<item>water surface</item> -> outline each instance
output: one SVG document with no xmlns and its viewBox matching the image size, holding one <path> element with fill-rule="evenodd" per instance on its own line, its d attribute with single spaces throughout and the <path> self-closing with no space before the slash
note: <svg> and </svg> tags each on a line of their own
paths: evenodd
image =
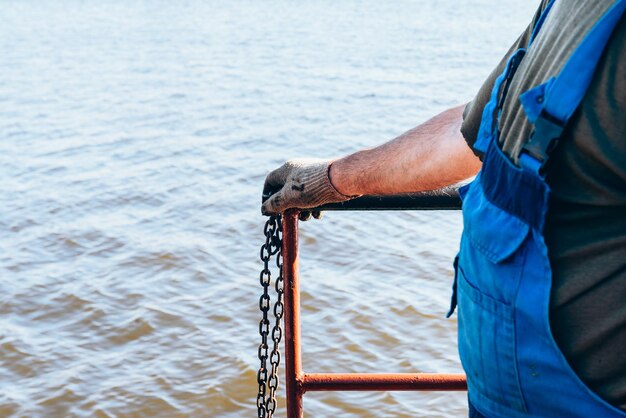
<svg viewBox="0 0 626 418">
<path fill-rule="evenodd" d="M 285 159 L 300 156 L 330 158 L 390 139 L 445 108 L 468 101 L 532 15 L 534 6 L 522 0 L 494 1 L 263 1 L 22 1 L 0 1 L 0 404 L 0 417 L 255 417 L 258 328 L 258 249 L 263 239 L 260 194 L 265 174 Z M 304 369 L 312 372 L 459 372 L 454 320 L 445 320 L 452 275 L 450 266 L 461 228 L 459 213 L 330 213 L 321 221 L 301 224 Z M 306 417 L 461 417 L 466 409 L 463 393 L 326 393 L 305 395 Z"/>
</svg>

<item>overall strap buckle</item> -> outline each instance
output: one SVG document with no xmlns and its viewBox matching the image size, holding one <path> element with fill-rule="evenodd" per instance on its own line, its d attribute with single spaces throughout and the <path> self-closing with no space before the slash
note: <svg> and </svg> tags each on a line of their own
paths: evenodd
<svg viewBox="0 0 626 418">
<path fill-rule="evenodd" d="M 536 168 L 540 171 L 544 168 L 549 156 L 555 148 L 565 128 L 565 123 L 543 110 L 542 110 L 535 123 L 534 128 L 527 143 L 522 148 L 520 155 L 520 161 L 523 165 L 523 160 L 527 160 L 524 154 L 535 159 L 538 163 L 538 167 L 531 167 Z"/>
</svg>

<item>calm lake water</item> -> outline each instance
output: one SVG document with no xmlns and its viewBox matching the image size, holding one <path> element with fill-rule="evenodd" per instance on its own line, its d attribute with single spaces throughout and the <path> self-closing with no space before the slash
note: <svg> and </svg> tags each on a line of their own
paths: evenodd
<svg viewBox="0 0 626 418">
<path fill-rule="evenodd" d="M 391 138 L 444 109 L 470 99 L 488 73 L 530 19 L 536 5 L 522 0 L 308 1 L 30 1 L 0 1 L 0 417 L 255 417 L 258 333 L 259 247 L 263 240 L 260 195 L 265 174 L 289 157 L 335 157 Z M 454 321 L 445 319 L 452 276 L 451 263 L 460 234 L 460 213 L 334 213 L 319 221 L 301 224 L 304 369 L 313 372 L 459 372 Z M 304 406 L 307 417 L 462 417 L 466 412 L 464 393 L 307 393 Z"/>
</svg>

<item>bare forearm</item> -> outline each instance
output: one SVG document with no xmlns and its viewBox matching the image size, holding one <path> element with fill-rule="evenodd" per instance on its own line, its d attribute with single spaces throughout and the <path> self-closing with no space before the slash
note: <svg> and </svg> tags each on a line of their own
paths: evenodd
<svg viewBox="0 0 626 418">
<path fill-rule="evenodd" d="M 424 123 L 394 139 L 380 146 L 360 151 L 333 162 L 330 168 L 330 177 L 332 183 L 338 191 L 348 196 L 361 195 L 406 193 L 438 189 L 459 182 L 476 174 L 481 166 L 480 160 L 475 156 L 465 141 L 460 131 L 464 106 L 459 106 L 443 112 Z"/>
</svg>

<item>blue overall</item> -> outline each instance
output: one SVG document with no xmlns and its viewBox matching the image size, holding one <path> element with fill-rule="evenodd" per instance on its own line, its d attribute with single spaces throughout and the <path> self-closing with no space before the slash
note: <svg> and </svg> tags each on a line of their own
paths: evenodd
<svg viewBox="0 0 626 418">
<path fill-rule="evenodd" d="M 626 0 L 618 0 L 586 35 L 558 75 L 522 94 L 520 100 L 528 121 L 534 125 L 534 132 L 520 153 L 520 166 L 515 165 L 500 149 L 498 124 L 502 106 L 510 81 L 525 53 L 521 48 L 511 57 L 505 70 L 495 83 L 490 101 L 485 107 L 475 148 L 485 154 L 481 171 L 471 184 L 462 188 L 464 230 L 459 254 L 455 263 L 456 275 L 451 314 L 458 301 L 459 352 L 467 377 L 470 403 L 479 413 L 491 418 L 566 417 L 626 417 L 626 413 L 612 406 L 593 393 L 574 373 L 553 339 L 549 321 L 551 267 L 543 234 L 550 190 L 544 178 L 543 167 L 569 119 L 583 99 L 603 50 L 626 6 Z M 539 20 L 531 39 L 531 43 L 546 18 L 552 2 Z"/>
</svg>

